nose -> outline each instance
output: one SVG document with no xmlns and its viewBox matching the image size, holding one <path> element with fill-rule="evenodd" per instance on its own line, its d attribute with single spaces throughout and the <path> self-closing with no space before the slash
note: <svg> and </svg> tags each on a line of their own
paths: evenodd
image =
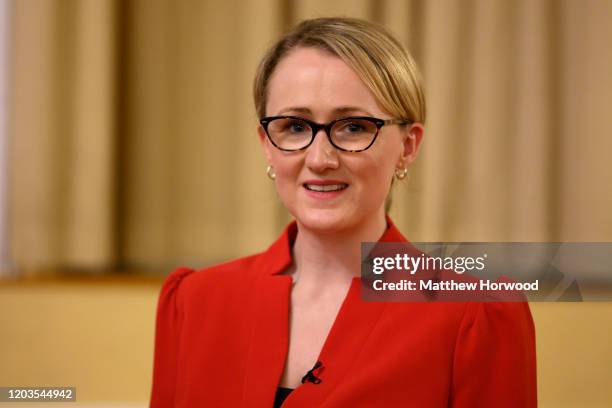
<svg viewBox="0 0 612 408">
<path fill-rule="evenodd" d="M 339 163 L 337 150 L 330 142 L 324 129 L 320 129 L 315 136 L 314 140 L 306 150 L 306 166 L 314 172 L 320 173 L 328 169 L 334 169 L 338 168 Z"/>
</svg>

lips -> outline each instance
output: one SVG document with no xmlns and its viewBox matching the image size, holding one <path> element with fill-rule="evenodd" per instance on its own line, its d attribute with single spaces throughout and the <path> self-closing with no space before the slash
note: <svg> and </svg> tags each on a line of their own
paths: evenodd
<svg viewBox="0 0 612 408">
<path fill-rule="evenodd" d="M 344 189 L 348 187 L 348 184 L 344 183 L 334 184 L 323 184 L 325 185 L 318 184 L 314 184 L 304 183 L 304 186 L 307 190 L 319 192 L 326 192 L 339 191 Z"/>
<path fill-rule="evenodd" d="M 332 196 L 341 191 L 349 187 L 349 184 L 341 180 L 329 179 L 325 180 L 317 179 L 306 180 L 303 184 L 303 187 L 312 194 L 322 197 L 327 195 Z"/>
</svg>

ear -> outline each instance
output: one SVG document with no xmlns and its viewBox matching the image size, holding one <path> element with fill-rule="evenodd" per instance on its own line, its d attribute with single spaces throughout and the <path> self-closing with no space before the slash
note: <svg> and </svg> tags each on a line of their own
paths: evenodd
<svg viewBox="0 0 612 408">
<path fill-rule="evenodd" d="M 403 149 L 398 163 L 398 167 L 405 168 L 409 167 L 416 159 L 424 133 L 424 126 L 420 123 L 416 122 L 406 127 L 403 133 Z"/>
<path fill-rule="evenodd" d="M 257 125 L 257 131 L 260 143 L 264 151 L 265 157 L 266 155 L 266 160 L 268 164 L 272 165 L 271 158 L 272 156 L 271 151 L 272 147 L 268 138 L 265 131 L 261 125 L 259 125 L 261 124 Z"/>
</svg>

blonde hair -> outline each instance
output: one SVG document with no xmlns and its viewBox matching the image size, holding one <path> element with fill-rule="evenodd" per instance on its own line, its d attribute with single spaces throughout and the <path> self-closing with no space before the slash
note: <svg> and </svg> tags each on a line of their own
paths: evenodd
<svg viewBox="0 0 612 408">
<path fill-rule="evenodd" d="M 426 109 L 422 80 L 414 61 L 397 40 L 381 25 L 366 21 L 352 18 L 332 17 L 305 20 L 275 43 L 266 53 L 262 59 L 256 72 L 253 89 L 255 108 L 259 118 L 266 117 L 267 90 L 270 79 L 278 63 L 293 50 L 300 47 L 309 47 L 321 49 L 339 57 L 355 71 L 374 96 L 382 108 L 394 117 L 413 122 L 425 123 Z"/>
</svg>

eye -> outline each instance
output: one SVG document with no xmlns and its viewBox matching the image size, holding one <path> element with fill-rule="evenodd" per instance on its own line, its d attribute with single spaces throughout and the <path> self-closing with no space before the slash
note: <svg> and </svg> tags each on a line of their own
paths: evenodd
<svg viewBox="0 0 612 408">
<path fill-rule="evenodd" d="M 351 135 L 359 135 L 370 132 L 371 124 L 366 121 L 358 119 L 347 119 L 337 123 L 335 128 L 335 132 L 348 136 Z"/>
<path fill-rule="evenodd" d="M 347 132 L 352 133 L 356 133 L 363 132 L 365 131 L 365 127 L 361 123 L 355 122 L 350 122 L 346 124 L 345 129 Z"/>
<path fill-rule="evenodd" d="M 310 128 L 307 123 L 297 119 L 287 119 L 279 121 L 280 129 L 283 133 L 290 134 L 299 134 L 306 133 L 310 132 Z"/>
<path fill-rule="evenodd" d="M 301 133 L 305 131 L 307 126 L 303 123 L 298 121 L 294 121 L 288 124 L 288 129 L 290 132 L 297 133 Z"/>
</svg>

